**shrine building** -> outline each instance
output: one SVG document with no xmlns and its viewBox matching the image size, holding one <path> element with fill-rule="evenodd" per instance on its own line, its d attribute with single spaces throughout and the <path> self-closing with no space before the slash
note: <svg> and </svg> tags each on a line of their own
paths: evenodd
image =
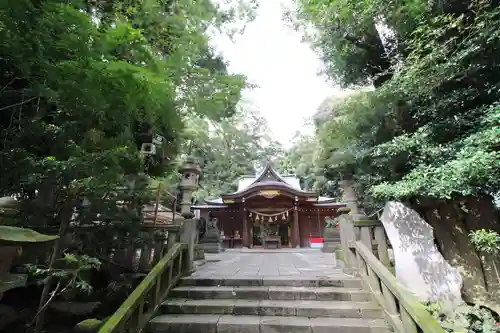
<svg viewBox="0 0 500 333">
<path fill-rule="evenodd" d="M 198 216 L 205 219 L 217 218 L 219 226 L 225 247 L 246 247 L 250 248 L 259 247 L 269 248 L 294 247 L 309 247 L 314 240 L 320 239 L 324 229 L 326 217 L 334 218 L 339 214 L 338 209 L 346 205 L 331 198 L 321 196 L 315 192 L 303 190 L 297 177 L 293 175 L 280 176 L 268 163 L 261 172 L 254 176 L 242 176 L 239 180 L 237 192 L 222 195 L 221 198 L 208 199 L 202 204 L 192 206 Z"/>
</svg>

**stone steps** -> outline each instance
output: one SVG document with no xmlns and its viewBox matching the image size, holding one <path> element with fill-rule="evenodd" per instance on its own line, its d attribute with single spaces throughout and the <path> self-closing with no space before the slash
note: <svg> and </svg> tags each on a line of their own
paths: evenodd
<svg viewBox="0 0 500 333">
<path fill-rule="evenodd" d="M 153 319 L 147 329 L 152 333 L 390 333 L 388 327 L 384 320 L 381 308 L 371 300 L 370 295 L 361 289 L 361 283 L 358 278 L 340 273 L 335 273 L 333 277 L 324 278 L 297 276 L 261 277 L 257 276 L 221 278 L 216 277 L 206 278 L 189 277 L 181 279 L 180 285 L 171 292 L 168 300 L 164 302 L 160 309 L 161 314 Z"/>
<path fill-rule="evenodd" d="M 358 278 L 339 275 L 339 278 L 333 277 L 324 278 L 306 277 L 301 276 L 293 277 L 264 277 L 260 278 L 256 277 L 242 278 L 216 278 L 198 278 L 188 277 L 181 279 L 181 286 L 226 286 L 230 287 L 253 286 L 266 286 L 270 287 L 275 286 L 302 287 L 334 287 L 357 288 L 362 288 L 361 282 Z"/>
<path fill-rule="evenodd" d="M 369 293 L 359 289 L 353 288 L 331 287 L 300 287 L 278 286 L 271 287 L 267 286 L 250 286 L 246 287 L 216 286 L 181 286 L 172 290 L 170 294 L 172 298 L 207 299 L 235 299 L 258 300 L 307 300 L 330 301 L 371 301 Z"/>
<path fill-rule="evenodd" d="M 150 332 L 161 333 L 390 333 L 384 320 L 380 319 L 336 318 L 318 318 L 296 317 L 268 316 L 243 316 L 221 315 L 160 315 L 152 320 L 149 327 Z"/>
<path fill-rule="evenodd" d="M 315 318 L 320 317 L 353 318 L 382 318 L 382 312 L 379 306 L 372 302 L 334 301 L 302 301 L 298 302 L 294 300 L 248 300 L 214 299 L 194 300 L 184 299 L 171 299 L 163 304 L 162 312 L 166 314 L 208 314 L 231 315 L 270 316 L 286 316 Z"/>
</svg>

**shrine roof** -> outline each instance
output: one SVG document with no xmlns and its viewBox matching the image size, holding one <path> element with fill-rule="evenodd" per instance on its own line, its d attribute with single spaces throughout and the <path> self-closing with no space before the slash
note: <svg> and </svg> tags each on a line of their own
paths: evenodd
<svg viewBox="0 0 500 333">
<path fill-rule="evenodd" d="M 206 199 L 204 204 L 195 206 L 192 208 L 223 208 L 228 206 L 224 205 L 229 202 L 231 198 L 237 198 L 249 193 L 254 192 L 254 190 L 281 189 L 285 190 L 294 195 L 307 198 L 307 201 L 311 202 L 314 205 L 320 204 L 325 206 L 333 204 L 337 205 L 334 198 L 320 196 L 315 192 L 304 190 L 301 187 L 299 178 L 294 175 L 287 175 L 283 176 L 276 172 L 269 163 L 261 171 L 254 176 L 243 176 L 239 179 L 237 191 L 232 193 L 222 195 L 221 198 Z"/>
<path fill-rule="evenodd" d="M 307 192 L 302 190 L 299 178 L 294 175 L 281 175 L 274 169 L 270 163 L 267 163 L 263 169 L 260 172 L 253 176 L 248 176 L 248 175 L 240 177 L 237 191 L 230 194 L 235 194 L 243 192 L 252 187 L 262 183 L 270 185 L 275 185 L 279 184 L 292 189 L 300 191 Z"/>
<path fill-rule="evenodd" d="M 192 207 L 194 208 L 198 207 L 209 208 L 224 208 L 228 206 L 224 203 L 222 198 L 215 198 L 213 199 L 205 199 L 205 204 L 202 204 L 198 205 Z M 322 206 L 327 206 L 333 204 L 337 204 L 341 206 L 346 204 L 342 203 L 336 202 L 336 200 L 332 198 L 328 197 L 320 196 L 317 198 L 317 202 L 313 203 L 313 205 Z"/>
<path fill-rule="evenodd" d="M 238 184 L 238 188 L 236 192 L 235 193 L 241 192 L 243 191 L 253 184 L 256 183 L 257 179 L 262 175 L 262 172 L 257 175 L 253 176 L 243 176 L 239 179 Z M 275 172 L 281 182 L 285 183 L 293 188 L 298 190 L 302 190 L 299 178 L 294 175 L 288 175 L 282 176 Z M 262 182 L 266 182 L 265 180 Z"/>
</svg>

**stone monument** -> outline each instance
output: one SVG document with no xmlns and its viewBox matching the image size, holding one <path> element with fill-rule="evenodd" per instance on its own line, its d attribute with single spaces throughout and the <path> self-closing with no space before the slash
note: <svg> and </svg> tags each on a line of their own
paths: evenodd
<svg viewBox="0 0 500 333">
<path fill-rule="evenodd" d="M 199 243 L 203 246 L 205 253 L 220 253 L 223 249 L 221 243 L 221 237 L 220 232 L 217 225 L 218 220 L 215 218 L 210 218 L 206 223 L 206 229 L 205 233 L 201 239 Z"/>
<path fill-rule="evenodd" d="M 387 202 L 381 217 L 387 236 L 393 248 L 396 277 L 405 287 L 421 301 L 439 302 L 443 307 L 454 309 L 463 303 L 461 295 L 462 279 L 457 269 L 448 264 L 436 247 L 434 241 L 433 228 L 413 210 L 398 202 Z"/>
</svg>

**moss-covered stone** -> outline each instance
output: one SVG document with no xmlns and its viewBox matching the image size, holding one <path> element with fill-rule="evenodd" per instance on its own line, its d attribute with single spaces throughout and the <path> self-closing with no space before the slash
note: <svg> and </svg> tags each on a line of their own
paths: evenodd
<svg viewBox="0 0 500 333">
<path fill-rule="evenodd" d="M 340 214 L 347 214 L 349 213 L 351 209 L 347 207 L 342 207 L 338 209 L 337 208 L 337 212 Z"/>
<path fill-rule="evenodd" d="M 341 261 L 345 262 L 344 255 L 342 249 L 341 250 L 340 248 L 335 250 L 335 255 L 337 260 L 341 260 Z"/>
<path fill-rule="evenodd" d="M 382 224 L 380 221 L 376 220 L 359 220 L 357 221 L 353 221 L 353 225 L 356 227 L 368 227 L 381 226 Z"/>
<path fill-rule="evenodd" d="M 93 318 L 92 318 L 82 321 L 76 325 L 75 326 L 75 332 L 78 333 L 92 333 L 97 332 L 100 327 L 102 326 L 105 321 L 106 320 L 101 320 Z"/>
</svg>

